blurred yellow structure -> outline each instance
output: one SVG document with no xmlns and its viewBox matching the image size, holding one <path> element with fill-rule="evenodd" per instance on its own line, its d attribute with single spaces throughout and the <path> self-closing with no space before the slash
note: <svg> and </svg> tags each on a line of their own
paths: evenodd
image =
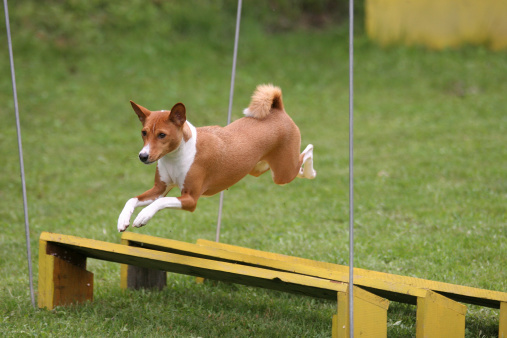
<svg viewBox="0 0 507 338">
<path fill-rule="evenodd" d="M 507 0 L 366 0 L 366 29 L 369 37 L 382 45 L 400 44 L 413 45 L 423 45 L 433 49 L 441 49 L 468 44 L 483 44 L 494 50 L 507 49 Z"/>
</svg>

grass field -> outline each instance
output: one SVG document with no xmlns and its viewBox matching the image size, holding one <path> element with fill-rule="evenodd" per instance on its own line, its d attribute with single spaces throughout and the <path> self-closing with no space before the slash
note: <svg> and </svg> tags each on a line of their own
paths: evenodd
<svg viewBox="0 0 507 338">
<path fill-rule="evenodd" d="M 44 230 L 119 243 L 115 222 L 126 200 L 151 187 L 155 167 L 143 165 L 136 157 L 141 145 L 139 122 L 130 107 L 130 99 L 150 109 L 168 109 L 179 100 L 187 104 L 187 117 L 194 125 L 225 124 L 227 108 L 234 29 L 234 6 L 205 5 L 198 8 L 133 0 L 129 6 L 96 1 L 81 5 L 77 2 L 44 6 L 31 3 L 10 4 L 27 181 L 34 271 L 37 282 L 37 237 Z M 356 267 L 507 292 L 507 163 L 506 52 L 490 52 L 481 46 L 435 52 L 415 47 L 380 48 L 368 40 L 358 25 L 355 59 L 355 261 Z M 299 180 L 282 187 L 272 184 L 270 176 L 248 177 L 226 192 L 221 242 L 340 264 L 348 263 L 348 47 L 346 26 L 336 25 L 280 31 L 265 28 L 262 11 L 247 2 L 241 32 L 233 118 L 239 118 L 257 84 L 271 82 L 283 88 L 285 108 L 300 127 L 304 144 L 314 143 L 317 177 L 314 181 Z M 223 283 L 196 285 L 190 276 L 169 275 L 167 289 L 161 292 L 120 292 L 118 264 L 90 260 L 89 267 L 95 274 L 95 301 L 91 304 L 45 311 L 30 308 L 15 125 L 7 49 L 0 48 L 0 145 L 0 318 L 0 336 L 147 336 L 232 336 L 309 337 L 330 336 L 335 303 Z M 218 196 L 200 200 L 196 212 L 161 211 L 146 227 L 132 231 L 191 242 L 199 238 L 214 239 Z M 468 306 L 466 337 L 495 337 L 498 331 L 498 310 Z M 391 302 L 388 325 L 389 337 L 415 336 L 415 307 Z M 6 46 L 5 33 L 1 33 L 0 45 Z"/>
</svg>

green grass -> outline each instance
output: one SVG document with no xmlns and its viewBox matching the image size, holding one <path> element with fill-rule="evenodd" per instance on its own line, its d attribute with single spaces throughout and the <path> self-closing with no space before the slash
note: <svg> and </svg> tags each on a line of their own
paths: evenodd
<svg viewBox="0 0 507 338">
<path fill-rule="evenodd" d="M 60 5 L 10 4 L 25 159 L 35 278 L 37 282 L 37 238 L 43 230 L 115 242 L 120 242 L 115 222 L 126 200 L 150 187 L 155 167 L 142 165 L 136 158 L 141 145 L 139 122 L 128 104 L 130 99 L 151 109 L 169 108 L 180 100 L 187 105 L 189 120 L 196 125 L 225 124 L 228 99 L 234 23 L 234 5 L 209 5 L 190 11 L 187 7 L 134 1 L 128 7 L 104 5 L 97 1 L 84 8 Z M 507 161 L 506 54 L 475 47 L 435 52 L 419 48 L 394 47 L 383 50 L 367 40 L 359 27 L 356 41 L 355 96 L 355 263 L 357 267 L 507 292 Z M 300 127 L 304 143 L 314 143 L 317 177 L 314 181 L 299 180 L 282 187 L 274 186 L 269 175 L 249 177 L 227 191 L 221 242 L 341 264 L 348 263 L 348 59 L 346 27 L 337 26 L 268 34 L 262 27 L 262 18 L 255 9 L 242 23 L 233 118 L 239 117 L 257 83 L 273 82 L 283 88 L 285 107 Z M 120 292 L 118 264 L 90 260 L 89 269 L 95 273 L 95 302 L 52 311 L 34 310 L 30 307 L 16 138 L 7 49 L 1 47 L 0 118 L 0 202 L 0 335 L 5 336 L 330 336 L 335 303 L 223 283 L 196 285 L 190 276 L 170 275 L 167 289 L 161 292 Z M 163 211 L 137 232 L 191 242 L 199 238 L 214 239 L 218 197 L 202 198 L 195 213 Z M 498 310 L 469 306 L 466 330 L 469 337 L 495 337 L 498 331 Z M 415 335 L 415 307 L 391 302 L 388 326 L 390 338 Z M 0 44 L 6 46 L 5 35 L 1 35 Z"/>
</svg>

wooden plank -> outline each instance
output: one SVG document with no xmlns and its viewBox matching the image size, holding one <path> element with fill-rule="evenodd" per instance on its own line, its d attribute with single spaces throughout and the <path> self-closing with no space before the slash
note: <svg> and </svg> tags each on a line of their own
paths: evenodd
<svg viewBox="0 0 507 338">
<path fill-rule="evenodd" d="M 186 256 L 199 257 L 220 261 L 229 262 L 279 271 L 284 271 L 326 279 L 344 283 L 348 283 L 348 267 L 319 262 L 239 247 L 213 242 L 198 240 L 198 245 L 140 234 L 129 232 L 124 232 L 121 238 L 134 242 L 138 242 L 140 246 L 154 250 L 181 254 Z M 388 280 L 376 280 L 367 276 L 361 276 L 361 286 L 375 287 L 372 292 L 391 300 L 415 304 L 418 296 L 423 296 L 426 291 L 401 283 L 394 283 Z"/>
<path fill-rule="evenodd" d="M 494 308 L 499 308 L 501 302 L 507 302 L 507 293 L 476 288 L 423 279 L 367 270 L 354 267 L 354 283 L 379 296 L 394 301 L 416 304 L 418 297 L 423 296 L 420 291 L 426 289 L 435 291 L 453 300 L 461 302 Z M 341 265 L 272 253 L 226 244 L 199 239 L 196 244 L 210 248 L 244 254 L 288 263 L 285 269 L 298 273 L 308 273 L 309 270 L 300 270 L 301 265 L 324 269 L 325 273 L 314 276 L 322 278 L 328 278 L 344 282 L 348 282 L 348 267 Z"/>
<path fill-rule="evenodd" d="M 320 298 L 336 300 L 336 292 L 345 290 L 347 284 L 314 277 L 301 275 L 280 271 L 270 270 L 254 267 L 181 255 L 141 248 L 64 235 L 43 232 L 40 236 L 42 240 L 87 257 L 125 264 L 140 266 L 206 278 L 265 288 Z M 39 292 L 46 292 L 45 289 Z"/>
<path fill-rule="evenodd" d="M 354 287 L 354 332 L 356 337 L 370 337 L 374 338 L 381 337 L 387 337 L 387 310 L 389 305 L 389 301 L 366 291 L 358 287 Z M 332 334 L 333 338 L 349 338 L 349 295 L 347 288 L 347 292 L 338 292 L 338 308 L 337 315 L 333 317 L 333 329 Z"/>
<path fill-rule="evenodd" d="M 431 291 L 427 291 L 427 296 L 419 298 L 417 304 L 416 327 L 416 337 L 420 338 L 427 337 L 444 338 L 465 337 L 465 317 L 467 309 L 464 305 L 456 302 L 443 296 Z"/>
</svg>

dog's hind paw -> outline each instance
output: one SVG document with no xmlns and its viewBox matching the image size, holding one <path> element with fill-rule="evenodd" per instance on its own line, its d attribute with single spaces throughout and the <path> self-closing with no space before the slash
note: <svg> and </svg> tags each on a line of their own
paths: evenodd
<svg viewBox="0 0 507 338">
<path fill-rule="evenodd" d="M 313 165 L 313 148 L 314 148 L 312 144 L 309 144 L 303 152 L 302 154 L 303 156 L 303 163 L 297 176 L 301 178 L 314 179 L 318 173 L 314 170 Z"/>
</svg>

